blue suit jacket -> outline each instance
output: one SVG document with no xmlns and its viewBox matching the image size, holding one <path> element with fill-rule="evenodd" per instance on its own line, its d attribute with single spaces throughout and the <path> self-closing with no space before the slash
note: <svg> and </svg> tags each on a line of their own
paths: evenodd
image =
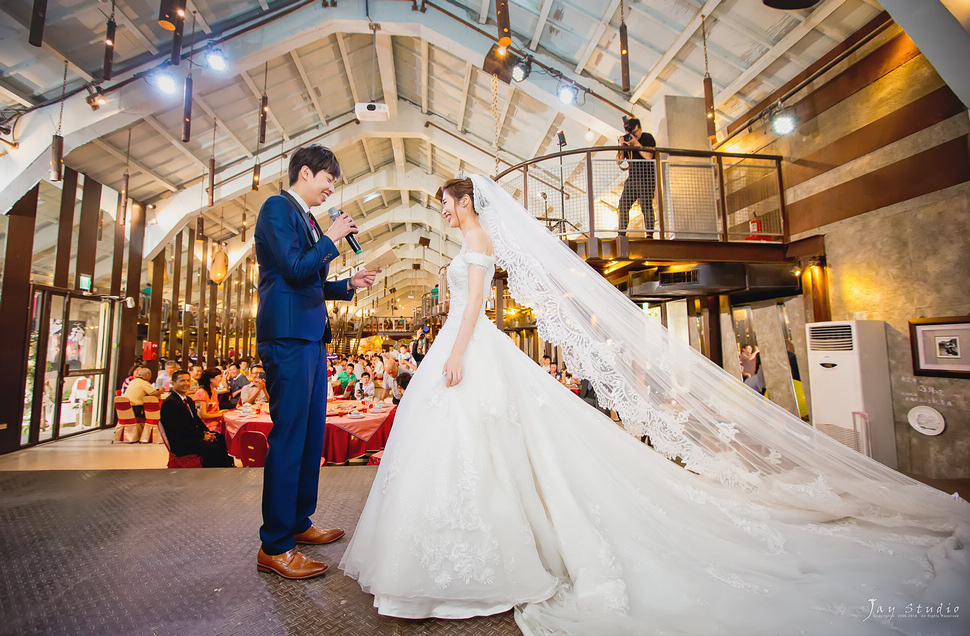
<svg viewBox="0 0 970 636">
<path fill-rule="evenodd" d="M 303 212 L 295 200 L 284 194 L 271 196 L 262 206 L 256 223 L 254 240 L 259 272 L 259 305 L 256 320 L 256 337 L 258 342 L 284 338 L 297 338 L 311 341 L 332 340 L 325 300 L 353 300 L 354 292 L 346 279 L 333 282 L 326 280 L 330 261 L 337 257 L 338 251 L 332 240 L 325 236 L 315 243 L 306 224 L 300 216 Z"/>
</svg>

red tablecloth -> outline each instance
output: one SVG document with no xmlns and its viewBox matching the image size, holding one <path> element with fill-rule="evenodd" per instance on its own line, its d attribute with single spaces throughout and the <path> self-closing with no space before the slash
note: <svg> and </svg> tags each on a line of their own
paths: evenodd
<svg viewBox="0 0 970 636">
<path fill-rule="evenodd" d="M 383 448 L 393 424 L 396 407 L 392 407 L 387 412 L 375 414 L 370 413 L 360 418 L 353 418 L 346 416 L 327 416 L 324 440 L 323 457 L 327 463 L 342 463 L 354 458 L 361 457 L 369 451 L 377 451 Z M 273 423 L 267 410 L 245 418 L 238 409 L 224 413 L 226 439 L 228 451 L 232 456 L 241 457 L 241 450 L 238 443 L 239 433 L 245 430 L 255 430 L 268 435 Z"/>
<path fill-rule="evenodd" d="M 380 465 L 382 457 L 383 449 L 373 454 L 369 459 L 367 465 Z"/>
</svg>

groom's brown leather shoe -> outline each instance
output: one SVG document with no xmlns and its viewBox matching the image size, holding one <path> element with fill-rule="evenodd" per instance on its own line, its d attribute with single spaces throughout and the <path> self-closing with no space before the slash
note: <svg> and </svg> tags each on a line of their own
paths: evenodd
<svg viewBox="0 0 970 636">
<path fill-rule="evenodd" d="M 273 572 L 286 579 L 307 579 L 324 574 L 329 567 L 322 562 L 313 560 L 299 552 L 297 548 L 278 555 L 268 555 L 260 548 L 257 558 L 257 569 L 262 572 Z"/>
<path fill-rule="evenodd" d="M 294 536 L 296 542 L 302 544 L 318 545 L 331 543 L 343 537 L 345 533 L 342 529 L 325 529 L 321 530 L 311 526 L 308 530 Z"/>
</svg>

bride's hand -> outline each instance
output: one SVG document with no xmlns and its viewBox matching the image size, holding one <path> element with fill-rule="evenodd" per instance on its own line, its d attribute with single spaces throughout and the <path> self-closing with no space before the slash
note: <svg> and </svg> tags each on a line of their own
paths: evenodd
<svg viewBox="0 0 970 636">
<path fill-rule="evenodd" d="M 451 387 L 460 383 L 463 376 L 463 367 L 462 356 L 452 353 L 444 366 L 444 373 L 446 381 L 446 387 Z"/>
</svg>

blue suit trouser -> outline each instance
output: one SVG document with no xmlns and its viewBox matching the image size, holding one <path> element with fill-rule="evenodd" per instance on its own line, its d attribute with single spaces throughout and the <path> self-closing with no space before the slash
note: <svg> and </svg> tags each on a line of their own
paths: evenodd
<svg viewBox="0 0 970 636">
<path fill-rule="evenodd" d="M 289 338 L 258 342 L 257 349 L 265 371 L 273 427 L 268 436 L 269 449 L 265 460 L 262 504 L 263 526 L 259 529 L 263 551 L 270 555 L 284 553 L 295 547 L 294 535 L 306 531 L 312 524 L 310 517 L 316 509 L 326 414 L 327 381 L 326 366 L 327 352 L 323 340 L 316 341 Z"/>
</svg>

